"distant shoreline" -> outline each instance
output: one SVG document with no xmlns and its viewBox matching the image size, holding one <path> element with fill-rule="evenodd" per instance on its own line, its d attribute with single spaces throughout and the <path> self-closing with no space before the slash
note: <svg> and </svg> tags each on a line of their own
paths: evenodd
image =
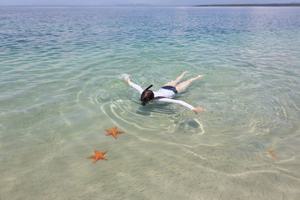
<svg viewBox="0 0 300 200">
<path fill-rule="evenodd" d="M 270 3 L 268 4 L 210 4 L 198 5 L 193 6 L 195 7 L 300 7 L 300 3 Z"/>
</svg>

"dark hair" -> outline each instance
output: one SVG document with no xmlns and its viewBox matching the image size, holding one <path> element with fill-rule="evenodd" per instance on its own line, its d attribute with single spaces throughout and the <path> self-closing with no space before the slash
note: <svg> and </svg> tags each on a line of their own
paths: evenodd
<svg viewBox="0 0 300 200">
<path fill-rule="evenodd" d="M 142 101 L 142 105 L 145 106 L 150 100 L 154 99 L 154 94 L 152 90 L 150 90 L 148 89 L 152 87 L 152 85 L 151 85 L 145 89 L 142 93 L 140 99 Z"/>
</svg>

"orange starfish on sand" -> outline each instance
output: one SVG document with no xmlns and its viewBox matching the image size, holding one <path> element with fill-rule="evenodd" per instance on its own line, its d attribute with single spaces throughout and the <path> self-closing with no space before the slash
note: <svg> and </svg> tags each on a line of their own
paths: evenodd
<svg viewBox="0 0 300 200">
<path fill-rule="evenodd" d="M 116 127 L 113 127 L 109 129 L 106 129 L 106 136 L 109 136 L 110 135 L 116 139 L 117 139 L 118 135 L 124 133 L 124 132 L 120 130 Z"/>
<path fill-rule="evenodd" d="M 98 161 L 99 160 L 108 160 L 105 158 L 105 154 L 108 152 L 103 152 L 95 150 L 94 153 L 94 155 L 90 156 L 89 159 L 93 159 L 93 161 L 94 163 Z"/>
<path fill-rule="evenodd" d="M 277 156 L 274 150 L 275 149 L 269 148 L 267 151 L 267 152 L 273 160 L 277 160 Z"/>
</svg>

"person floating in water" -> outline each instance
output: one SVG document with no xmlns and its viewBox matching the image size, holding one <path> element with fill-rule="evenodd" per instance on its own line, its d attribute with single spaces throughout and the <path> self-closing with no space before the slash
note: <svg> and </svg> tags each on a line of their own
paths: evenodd
<svg viewBox="0 0 300 200">
<path fill-rule="evenodd" d="M 174 80 L 169 82 L 159 89 L 160 90 L 154 91 L 150 90 L 150 88 L 154 85 L 151 85 L 144 90 L 143 91 L 142 87 L 132 82 L 129 75 L 126 75 L 124 78 L 125 82 L 130 86 L 137 90 L 141 95 L 140 98 L 141 101 L 143 106 L 144 106 L 151 101 L 174 103 L 179 104 L 188 108 L 196 113 L 199 113 L 204 111 L 205 110 L 201 107 L 195 107 L 181 100 L 177 100 L 173 99 L 176 95 L 176 94 L 184 92 L 191 84 L 193 82 L 202 78 L 202 75 L 199 75 L 186 81 L 180 82 L 184 76 L 187 72 L 185 71 L 179 76 Z"/>
</svg>

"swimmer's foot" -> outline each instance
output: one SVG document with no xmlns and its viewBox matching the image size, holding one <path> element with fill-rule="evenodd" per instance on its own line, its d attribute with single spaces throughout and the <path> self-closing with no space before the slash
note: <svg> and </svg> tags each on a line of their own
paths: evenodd
<svg viewBox="0 0 300 200">
<path fill-rule="evenodd" d="M 198 80 L 204 77 L 202 76 L 204 75 L 199 75 L 195 78 Z"/>
</svg>

